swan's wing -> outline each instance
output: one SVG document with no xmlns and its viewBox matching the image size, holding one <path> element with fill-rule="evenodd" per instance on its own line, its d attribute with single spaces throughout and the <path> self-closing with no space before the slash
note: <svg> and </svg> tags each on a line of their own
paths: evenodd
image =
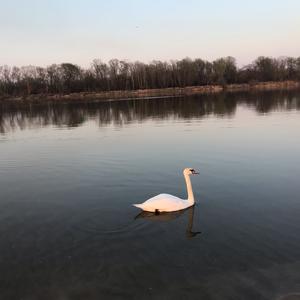
<svg viewBox="0 0 300 300">
<path fill-rule="evenodd" d="M 185 208 L 187 204 L 188 204 L 186 200 L 181 199 L 172 195 L 166 194 L 160 194 L 156 196 L 149 199 L 140 205 L 139 207 L 147 211 L 153 211 L 157 210 L 162 212 L 165 211 L 175 211 L 180 210 Z"/>
</svg>

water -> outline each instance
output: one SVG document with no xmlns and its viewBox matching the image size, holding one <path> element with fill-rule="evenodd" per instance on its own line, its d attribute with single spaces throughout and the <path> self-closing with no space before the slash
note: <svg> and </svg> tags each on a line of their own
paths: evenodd
<svg viewBox="0 0 300 300">
<path fill-rule="evenodd" d="M 0 115 L 0 299 L 187 299 L 277 299 L 300 293 L 300 133 L 300 92 L 245 93 L 209 96 L 118 101 L 92 103 L 2 104 Z M 180 213 L 161 215 L 142 214 L 130 204 L 141 202 L 154 195 L 164 192 L 184 197 L 186 193 L 182 172 L 183 167 L 192 167 L 200 171 L 200 176 L 192 178 L 197 205 L 193 208 Z"/>
</svg>

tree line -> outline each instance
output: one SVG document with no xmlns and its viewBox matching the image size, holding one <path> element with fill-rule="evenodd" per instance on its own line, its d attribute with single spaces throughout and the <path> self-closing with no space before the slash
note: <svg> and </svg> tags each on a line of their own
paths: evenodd
<svg viewBox="0 0 300 300">
<path fill-rule="evenodd" d="M 130 62 L 123 60 L 113 59 L 106 63 L 98 59 L 93 60 L 89 68 L 82 68 L 77 65 L 69 63 L 53 64 L 47 67 L 40 67 L 32 66 L 18 67 L 0 66 L 0 96 L 27 96 L 33 94 L 64 94 L 76 92 L 94 92 L 120 90 L 128 90 L 162 88 L 209 85 L 223 85 L 239 83 L 249 83 L 269 81 L 300 80 L 300 58 L 287 57 L 275 58 L 261 56 L 247 66 L 238 68 L 233 57 L 220 58 L 210 62 L 199 58 L 195 59 L 186 58 L 175 61 L 154 61 L 150 63 L 136 62 Z"/>
</svg>

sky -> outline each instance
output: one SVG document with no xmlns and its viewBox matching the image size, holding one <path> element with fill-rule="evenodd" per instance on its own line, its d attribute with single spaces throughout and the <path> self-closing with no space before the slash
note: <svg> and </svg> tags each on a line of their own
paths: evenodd
<svg viewBox="0 0 300 300">
<path fill-rule="evenodd" d="M 147 62 L 154 60 L 164 60 L 181 59 L 187 57 L 211 60 L 225 56 L 234 56 L 240 66 L 250 63 L 258 56 L 300 56 L 300 0 L 244 0 L 206 0 L 115 0 L 0 0 L 0 65 L 34 65 L 45 66 L 55 63 L 69 62 L 88 67 L 93 59 L 109 60 L 113 58 Z"/>
</svg>

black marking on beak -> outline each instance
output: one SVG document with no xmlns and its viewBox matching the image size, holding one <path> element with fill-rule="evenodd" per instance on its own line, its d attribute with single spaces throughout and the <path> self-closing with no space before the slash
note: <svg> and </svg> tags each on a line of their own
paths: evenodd
<svg viewBox="0 0 300 300">
<path fill-rule="evenodd" d="M 200 174 L 193 169 L 189 170 L 191 171 L 193 175 L 195 175 Z"/>
</svg>

